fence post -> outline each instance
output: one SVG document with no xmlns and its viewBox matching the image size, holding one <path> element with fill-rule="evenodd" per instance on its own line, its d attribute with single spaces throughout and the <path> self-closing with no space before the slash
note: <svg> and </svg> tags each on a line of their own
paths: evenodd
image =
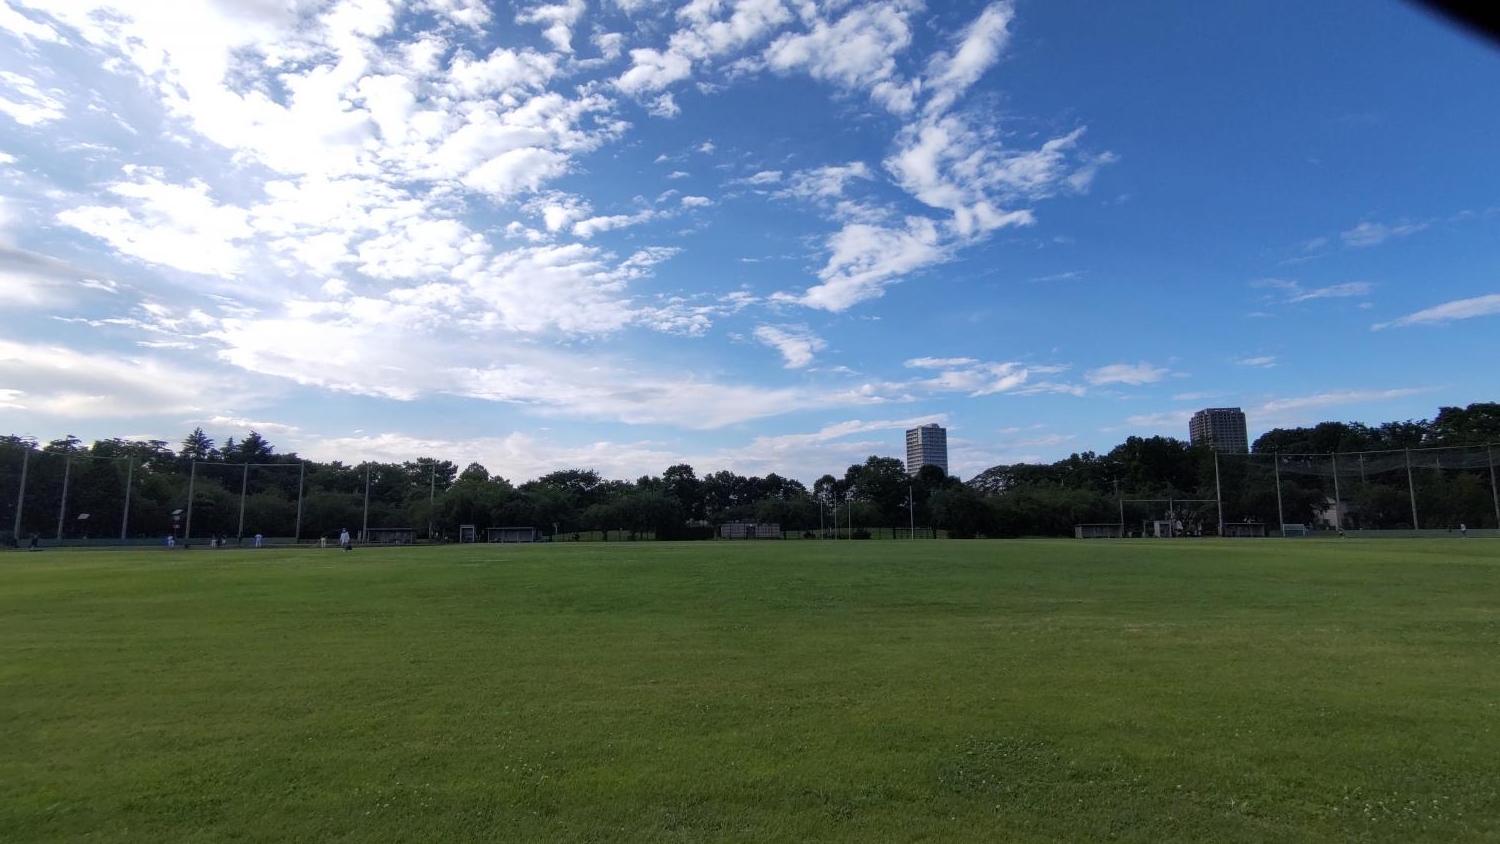
<svg viewBox="0 0 1500 844">
<path fill-rule="evenodd" d="M 16 508 L 13 535 L 19 545 L 22 523 L 22 507 L 24 500 L 30 451 L 30 447 L 23 444 L 23 463 L 21 471 Z"/>
<path fill-rule="evenodd" d="M 57 531 L 57 539 L 60 544 L 63 538 L 64 522 L 66 511 L 66 505 L 68 489 L 70 479 L 71 459 L 71 455 L 65 458 L 65 472 L 62 489 Z"/>
</svg>

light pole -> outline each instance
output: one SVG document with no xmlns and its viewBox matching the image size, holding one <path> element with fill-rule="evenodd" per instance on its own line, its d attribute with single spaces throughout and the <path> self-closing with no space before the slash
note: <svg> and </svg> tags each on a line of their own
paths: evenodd
<svg viewBox="0 0 1500 844">
<path fill-rule="evenodd" d="M 912 482 L 910 476 L 908 478 L 908 499 L 909 521 L 909 538 L 915 540 L 914 519 L 914 503 Z"/>
<path fill-rule="evenodd" d="M 849 533 L 849 538 L 853 540 L 852 519 L 852 505 L 854 498 L 854 490 L 850 489 L 846 494 L 847 520 L 847 525 Z"/>
</svg>

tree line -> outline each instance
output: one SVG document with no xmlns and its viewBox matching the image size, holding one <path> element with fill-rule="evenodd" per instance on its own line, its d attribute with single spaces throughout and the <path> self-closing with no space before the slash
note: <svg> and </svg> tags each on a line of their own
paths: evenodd
<svg viewBox="0 0 1500 844">
<path fill-rule="evenodd" d="M 278 451 L 257 431 L 218 443 L 198 427 L 174 449 L 164 440 L 103 439 L 88 445 L 71 435 L 42 444 L 14 435 L 0 435 L 0 499 L 5 505 L 4 536 L 155 537 L 183 528 L 190 495 L 192 535 L 334 536 L 343 528 L 405 527 L 426 538 L 456 537 L 460 525 L 534 527 L 548 535 L 610 530 L 662 539 L 707 538 L 719 523 L 741 520 L 780 524 L 787 532 L 863 537 L 872 526 L 937 528 L 953 536 L 1070 535 L 1076 523 L 1136 522 L 1173 508 L 1178 518 L 1217 521 L 1207 502 L 1222 498 L 1228 521 L 1315 522 L 1332 494 L 1331 474 L 1321 462 L 1274 456 L 1457 448 L 1485 454 L 1483 465 L 1470 461 L 1400 472 L 1372 459 L 1356 480 L 1352 461 L 1332 474 L 1348 475 L 1339 497 L 1350 503 L 1347 527 L 1410 527 L 1412 492 L 1422 507 L 1417 527 L 1495 525 L 1489 443 L 1500 444 L 1500 403 L 1441 408 L 1433 419 L 1376 425 L 1336 422 L 1266 432 L 1253 443 L 1251 458 L 1234 458 L 1169 437 L 1130 437 L 1107 453 L 1081 452 L 1050 464 L 995 465 L 964 483 L 931 465 L 909 478 L 900 459 L 875 455 L 807 485 L 776 474 L 746 477 L 724 469 L 701 475 L 685 462 L 631 481 L 607 479 L 593 469 L 565 469 L 517 483 L 474 462 L 461 469 L 451 461 L 428 457 L 402 462 L 321 462 Z"/>
</svg>

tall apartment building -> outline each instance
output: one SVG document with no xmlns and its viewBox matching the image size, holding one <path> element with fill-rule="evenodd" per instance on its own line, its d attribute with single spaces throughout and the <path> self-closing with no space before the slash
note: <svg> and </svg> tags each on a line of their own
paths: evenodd
<svg viewBox="0 0 1500 844">
<path fill-rule="evenodd" d="M 1200 410 L 1193 415 L 1189 423 L 1190 440 L 1192 444 L 1206 443 L 1214 450 L 1221 453 L 1249 453 L 1246 416 L 1240 407 L 1226 408 L 1211 408 Z"/>
<path fill-rule="evenodd" d="M 948 471 L 948 462 L 946 429 L 935 423 L 930 423 L 906 431 L 906 468 L 909 475 L 916 475 L 923 465 L 932 465 L 940 467 L 946 475 Z"/>
</svg>

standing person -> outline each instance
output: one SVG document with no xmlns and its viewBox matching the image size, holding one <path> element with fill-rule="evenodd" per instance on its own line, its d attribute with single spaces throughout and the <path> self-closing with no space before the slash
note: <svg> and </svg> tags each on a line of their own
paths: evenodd
<svg viewBox="0 0 1500 844">
<path fill-rule="evenodd" d="M 319 548 L 326 548 L 326 536 L 320 536 L 319 541 Z"/>
<path fill-rule="evenodd" d="M 175 536 L 170 534 L 166 538 L 165 542 L 167 549 L 172 550 L 175 546 Z"/>
<path fill-rule="evenodd" d="M 39 541 L 39 535 L 34 532 L 31 535 L 28 550 L 31 551 L 36 551 L 40 550 Z"/>
<path fill-rule="evenodd" d="M 256 533 L 254 536 L 253 548 L 261 548 L 263 544 L 263 537 L 261 533 Z"/>
<path fill-rule="evenodd" d="M 350 535 L 346 527 L 341 530 L 339 541 L 341 548 L 346 551 L 352 550 L 352 545 Z"/>
<path fill-rule="evenodd" d="M 1459 531 L 1462 537 L 1466 538 L 1467 534 L 1467 528 L 1465 523 L 1461 523 L 1459 526 Z"/>
</svg>

